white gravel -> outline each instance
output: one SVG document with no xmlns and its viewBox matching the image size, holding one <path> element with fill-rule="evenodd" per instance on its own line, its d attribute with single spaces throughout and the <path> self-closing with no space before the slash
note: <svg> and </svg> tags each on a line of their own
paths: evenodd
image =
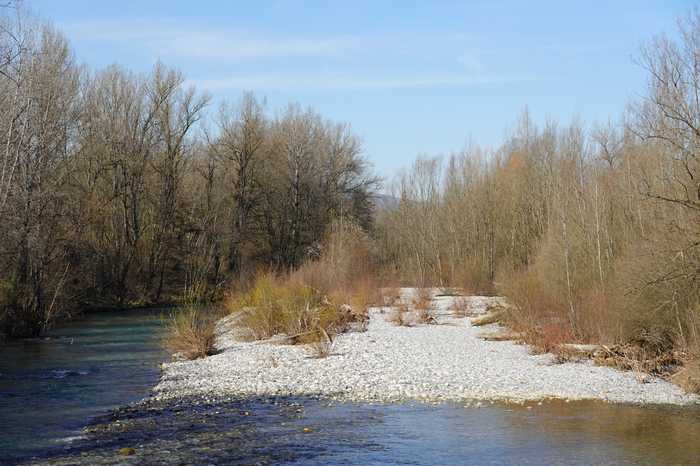
<svg viewBox="0 0 700 466">
<path fill-rule="evenodd" d="M 343 334 L 335 340 L 332 355 L 324 359 L 312 359 L 305 347 L 281 345 L 265 342 L 244 343 L 235 340 L 230 329 L 221 330 L 217 342 L 221 353 L 204 359 L 164 364 L 161 381 L 154 389 L 155 398 L 169 398 L 189 395 L 224 396 L 311 395 L 358 401 L 395 401 L 408 399 L 432 401 L 451 401 L 504 400 L 517 402 L 555 398 L 571 400 L 594 399 L 616 402 L 674 404 L 699 403 L 699 397 L 684 394 L 680 387 L 650 376 L 643 384 L 634 373 L 596 366 L 589 362 L 556 364 L 551 355 L 531 355 L 527 346 L 508 342 L 487 342 L 477 337 L 480 333 L 496 330 L 496 326 L 472 327 L 467 318 L 453 319 L 447 311 L 454 297 L 437 297 L 435 301 L 441 325 L 395 327 L 385 320 L 391 310 L 371 309 L 368 332 Z M 482 312 L 488 302 L 498 298 L 468 297 L 473 312 Z"/>
</svg>

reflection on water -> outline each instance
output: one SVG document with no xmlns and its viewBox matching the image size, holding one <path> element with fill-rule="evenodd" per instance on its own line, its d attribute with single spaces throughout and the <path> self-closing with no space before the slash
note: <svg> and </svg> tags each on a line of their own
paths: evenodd
<svg viewBox="0 0 700 466">
<path fill-rule="evenodd" d="M 571 402 L 551 401 L 520 406 L 494 404 L 482 408 L 466 407 L 450 404 L 432 406 L 413 404 L 367 408 L 355 405 L 340 406 L 335 414 L 328 414 L 328 408 L 316 405 L 305 409 L 306 422 L 313 422 L 325 416 L 329 422 L 321 422 L 318 428 L 330 430 L 329 439 L 342 438 L 349 418 L 352 431 L 361 431 L 376 443 L 374 448 L 359 454 L 352 452 L 341 455 L 321 456 L 316 460 L 303 464 L 323 463 L 325 459 L 359 460 L 363 464 L 630 464 L 698 464 L 700 460 L 700 408 L 639 407 L 615 405 L 598 402 Z M 363 424 L 363 419 L 382 419 L 379 423 Z"/>
<path fill-rule="evenodd" d="M 647 407 L 614 405 L 600 402 L 586 402 L 566 403 L 558 401 L 535 406 L 531 410 L 515 409 L 505 409 L 504 414 L 507 424 L 518 431 L 524 431 L 561 446 L 567 446 L 582 464 L 587 459 L 595 459 L 594 463 L 624 462 L 638 464 L 700 464 L 700 407 L 679 407 L 659 406 Z"/>
<path fill-rule="evenodd" d="M 88 439 L 74 443 L 70 452 L 48 457 L 43 464 L 113 464 L 119 447 L 134 447 L 137 451 L 131 463 L 172 464 L 440 464 L 697 464 L 700 454 L 700 412 L 696 409 L 643 408 L 590 402 L 580 403 L 548 402 L 526 406 L 490 405 L 479 408 L 453 404 L 429 405 L 417 403 L 378 405 L 339 403 L 303 398 L 275 398 L 266 400 L 245 399 L 217 404 L 184 402 L 164 405 L 157 403 L 136 409 L 121 410 L 116 417 L 120 424 L 97 425 Z"/>
<path fill-rule="evenodd" d="M 159 312 L 130 312 L 99 314 L 61 328 L 50 339 L 19 342 L 0 350 L 0 465 L 15 457 L 39 454 L 47 464 L 108 464 L 120 459 L 115 455 L 119 447 L 135 447 L 137 454 L 128 461 L 152 464 L 183 463 L 396 464 L 696 464 L 700 462 L 700 407 L 639 407 L 590 402 L 550 401 L 523 406 L 496 404 L 477 407 L 454 404 L 431 405 L 418 403 L 386 404 L 339 403 L 305 398 L 260 400 L 246 399 L 218 404 L 157 404 L 118 411 L 119 428 L 110 423 L 112 416 L 100 417 L 102 423 L 84 437 L 82 428 L 89 420 L 113 408 L 142 398 L 158 378 L 157 364 L 165 357 L 158 346 Z M 56 444 L 57 438 L 78 437 L 70 442 Z"/>
<path fill-rule="evenodd" d="M 18 341 L 0 347 L 0 424 L 2 431 L 0 438 L 0 458 L 27 454 L 60 444 L 61 439 L 79 435 L 83 426 L 93 417 L 121 405 L 141 399 L 157 381 L 159 373 L 158 365 L 164 358 L 157 336 L 161 323 L 161 311 L 139 310 L 98 313 L 64 325 L 48 334 L 47 338 Z"/>
</svg>

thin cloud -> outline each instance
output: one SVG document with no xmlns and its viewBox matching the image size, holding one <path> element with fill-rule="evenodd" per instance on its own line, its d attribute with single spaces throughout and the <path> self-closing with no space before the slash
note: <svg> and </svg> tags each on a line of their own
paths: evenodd
<svg viewBox="0 0 700 466">
<path fill-rule="evenodd" d="M 90 21 L 92 22 L 72 23 L 63 26 L 70 37 L 82 41 L 93 41 L 120 44 L 131 43 L 135 46 L 145 47 L 161 55 L 203 59 L 221 59 L 236 60 L 287 57 L 319 57 L 334 56 L 362 50 L 370 43 L 367 39 L 353 36 L 340 36 L 327 38 L 257 37 L 249 32 L 241 30 L 225 30 L 209 28 L 183 27 L 172 22 L 154 23 L 140 21 L 132 22 L 110 21 Z"/>
<path fill-rule="evenodd" d="M 198 87 L 212 91 L 222 91 L 247 89 L 255 90 L 352 90 L 394 89 L 428 87 L 465 86 L 493 84 L 505 84 L 532 80 L 532 78 L 523 76 L 472 76 L 450 75 L 431 75 L 411 77 L 363 77 L 336 75 L 332 76 L 304 75 L 242 75 L 238 76 L 215 77 L 190 80 L 190 83 Z"/>
<path fill-rule="evenodd" d="M 210 65 L 219 71 L 208 70 L 204 76 L 189 81 L 209 91 L 224 91 L 246 89 L 265 91 L 294 90 L 352 90 L 397 89 L 446 86 L 460 87 L 478 85 L 511 83 L 535 80 L 532 76 L 518 76 L 519 71 L 504 70 L 500 74 L 481 59 L 490 49 L 474 46 L 477 39 L 462 33 L 448 32 L 425 32 L 421 34 L 396 31 L 392 32 L 319 37 L 277 36 L 237 29 L 220 29 L 198 25 L 184 25 L 176 21 L 136 21 L 90 21 L 63 25 L 69 36 L 78 41 L 116 44 L 125 50 L 142 50 L 154 56 L 178 63 L 183 60 L 201 63 L 204 70 Z M 245 63 L 246 74 L 227 73 L 226 69 L 237 63 Z M 284 59 L 298 58 L 293 64 Z"/>
</svg>

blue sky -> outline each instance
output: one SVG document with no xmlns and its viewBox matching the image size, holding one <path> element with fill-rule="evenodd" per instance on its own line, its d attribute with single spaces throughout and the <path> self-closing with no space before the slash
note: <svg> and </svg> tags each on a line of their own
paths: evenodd
<svg viewBox="0 0 700 466">
<path fill-rule="evenodd" d="M 279 1 L 171 0 L 136 1 L 32 0 L 31 9 L 63 30 L 75 48 L 78 59 L 99 68 L 116 62 L 138 71 L 148 71 L 157 59 L 181 69 L 192 83 L 211 92 L 216 100 L 235 100 L 244 89 L 267 97 L 270 109 L 283 107 L 289 100 L 312 106 L 330 119 L 348 122 L 363 141 L 366 153 L 379 173 L 386 176 L 411 163 L 417 154 L 441 155 L 464 148 L 469 140 L 488 147 L 501 142 L 526 104 L 537 123 L 553 118 L 565 122 L 578 115 L 585 123 L 617 119 L 629 100 L 644 92 L 645 74 L 632 60 L 642 42 L 661 32 L 673 33 L 677 17 L 690 10 L 693 2 L 677 0 L 639 1 Z"/>
</svg>

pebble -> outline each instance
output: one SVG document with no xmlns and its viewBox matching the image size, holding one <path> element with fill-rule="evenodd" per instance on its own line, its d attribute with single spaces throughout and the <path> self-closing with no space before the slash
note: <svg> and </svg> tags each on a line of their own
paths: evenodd
<svg viewBox="0 0 700 466">
<path fill-rule="evenodd" d="M 411 399 L 429 402 L 454 401 L 537 401 L 550 398 L 573 400 L 587 399 L 629 403 L 680 404 L 699 403 L 700 397 L 686 394 L 678 387 L 655 377 L 649 377 L 641 384 L 632 373 L 582 362 L 555 364 L 552 355 L 532 355 L 527 346 L 510 342 L 487 342 L 478 337 L 479 333 L 497 330 L 499 326 L 472 327 L 468 318 L 453 318 L 449 310 L 453 297 L 441 297 L 434 300 L 440 325 L 398 327 L 388 323 L 381 309 L 371 309 L 368 331 L 359 333 L 347 333 L 337 337 L 331 355 L 323 359 L 310 358 L 304 346 L 288 346 L 263 342 L 238 342 L 230 330 L 220 330 L 217 339 L 219 354 L 193 361 L 178 361 L 164 364 L 160 383 L 152 390 L 155 399 L 169 399 L 192 395 L 221 397 L 258 396 L 320 396 L 342 401 L 391 402 Z M 468 298 L 473 314 L 483 312 L 488 304 L 500 298 L 474 296 Z M 278 362 L 277 367 L 269 365 L 271 358 Z"/>
</svg>

